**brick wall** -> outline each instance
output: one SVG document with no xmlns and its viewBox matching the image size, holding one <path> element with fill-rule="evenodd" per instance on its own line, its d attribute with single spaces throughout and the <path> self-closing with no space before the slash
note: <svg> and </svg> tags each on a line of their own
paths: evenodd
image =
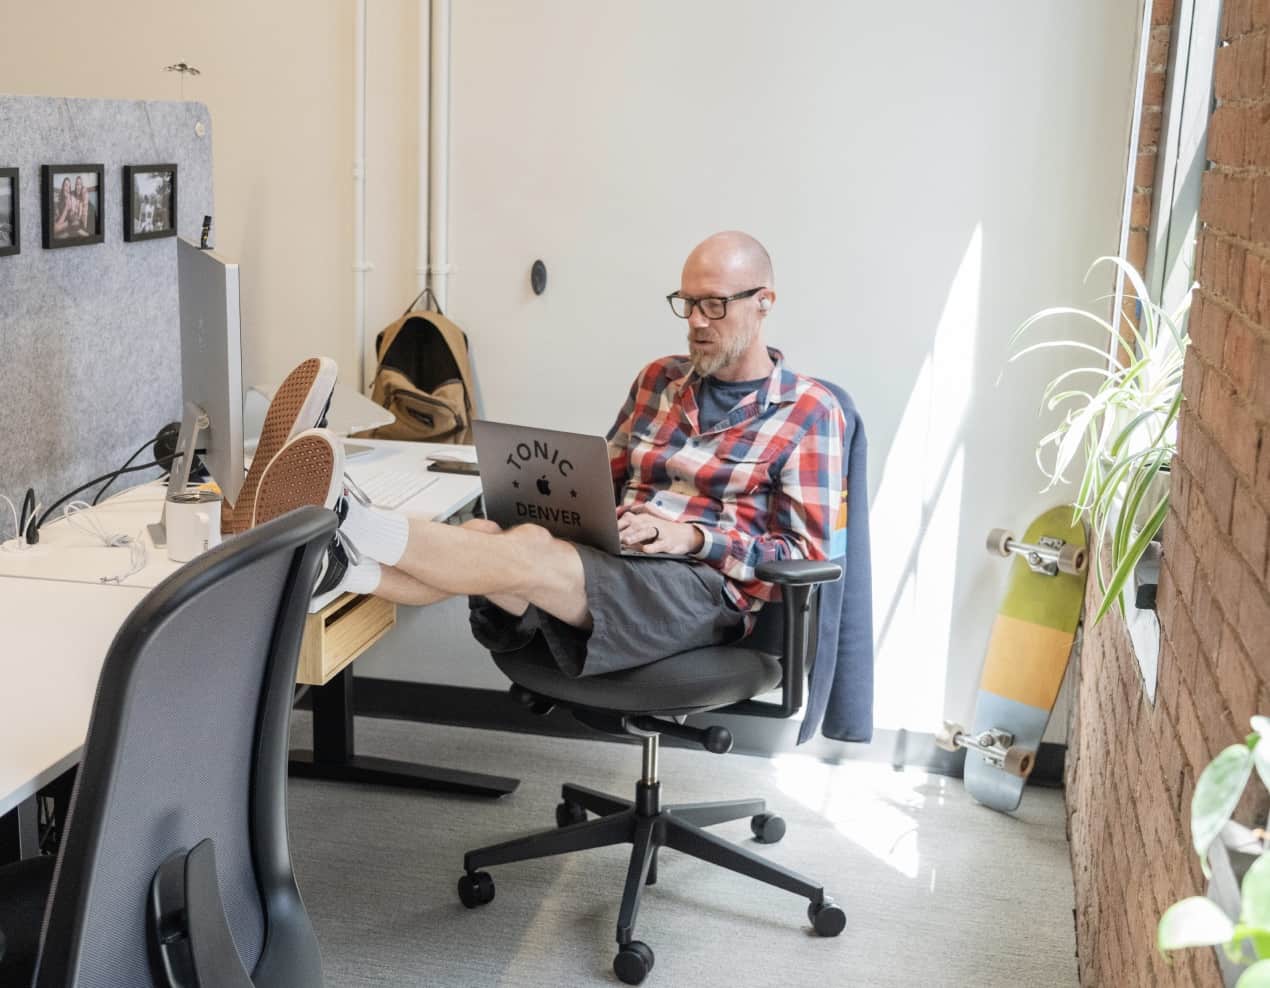
<svg viewBox="0 0 1270 988">
<path fill-rule="evenodd" d="M 1169 967 L 1154 949 L 1155 922 L 1172 901 L 1204 891 L 1203 879 L 1190 843 L 1189 806 L 1197 776 L 1215 753 L 1246 734 L 1250 714 L 1270 711 L 1270 604 L 1267 544 L 1270 490 L 1270 376 L 1270 1 L 1226 0 L 1215 72 L 1216 108 L 1211 119 L 1200 218 L 1198 290 L 1189 326 L 1193 341 L 1185 366 L 1178 456 L 1173 464 L 1172 509 L 1163 533 L 1165 555 L 1158 601 L 1162 635 L 1156 703 L 1147 701 L 1127 634 L 1114 613 L 1088 635 L 1079 671 L 1068 763 L 1068 809 L 1077 905 L 1076 917 L 1080 980 L 1086 986 L 1220 985 L 1212 951 L 1182 951 Z M 1266 812 L 1266 801 L 1255 788 L 1236 815 L 1248 821 Z M 1148 167 L 1141 155 L 1135 185 L 1141 186 Z"/>
</svg>

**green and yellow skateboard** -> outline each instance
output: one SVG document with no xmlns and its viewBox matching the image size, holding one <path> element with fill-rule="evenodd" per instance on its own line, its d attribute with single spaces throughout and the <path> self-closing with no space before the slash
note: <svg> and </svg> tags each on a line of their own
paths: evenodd
<svg viewBox="0 0 1270 988">
<path fill-rule="evenodd" d="M 1028 527 L 1021 542 L 1001 528 L 988 534 L 988 551 L 1004 557 L 1014 557 L 1008 588 L 994 624 L 979 688 L 972 732 L 957 724 L 947 722 L 935 741 L 948 751 L 967 748 L 964 778 L 966 788 L 980 803 L 1007 813 L 1017 808 L 1058 695 L 1073 648 L 1082 615 L 1087 564 L 1087 539 L 1083 524 L 1072 524 L 1073 509 L 1062 505 L 1039 516 Z"/>
</svg>

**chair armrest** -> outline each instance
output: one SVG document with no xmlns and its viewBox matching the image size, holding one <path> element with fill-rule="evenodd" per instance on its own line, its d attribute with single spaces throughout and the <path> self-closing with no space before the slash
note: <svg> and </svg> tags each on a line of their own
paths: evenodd
<svg viewBox="0 0 1270 988">
<path fill-rule="evenodd" d="M 808 665 L 817 646 L 819 584 L 840 580 L 843 568 L 834 562 L 797 559 L 762 562 L 756 568 L 756 575 L 759 579 L 782 587 L 781 601 L 783 623 L 781 699 L 779 703 L 749 700 L 723 708 L 729 712 L 786 719 L 802 708 L 805 699 Z"/>
<path fill-rule="evenodd" d="M 761 563 L 755 568 L 756 576 L 762 581 L 784 586 L 801 586 L 835 581 L 841 578 L 843 568 L 834 562 L 800 559 L 788 559 Z"/>
<path fill-rule="evenodd" d="M 214 846 L 212 839 L 205 839 L 188 852 L 175 852 L 158 868 L 152 881 L 149 900 L 149 932 L 153 975 L 156 983 L 166 988 L 252 988 L 252 977 L 243 967 L 229 929 L 217 879 Z"/>
</svg>

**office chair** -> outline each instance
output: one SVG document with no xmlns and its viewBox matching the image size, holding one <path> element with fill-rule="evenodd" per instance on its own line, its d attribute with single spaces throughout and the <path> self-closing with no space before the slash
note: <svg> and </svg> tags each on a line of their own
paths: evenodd
<svg viewBox="0 0 1270 988">
<path fill-rule="evenodd" d="M 337 526 L 334 512 L 305 507 L 239 536 L 183 567 L 148 594 L 125 621 L 105 658 L 72 802 L 55 868 L 50 857 L 30 859 L 0 870 L 0 923 L 6 923 L 7 953 L 0 960 L 0 984 L 47 988 L 156 985 L 165 988 L 312 988 L 323 983 L 318 946 L 293 875 L 288 845 L 286 799 L 288 727 L 304 619 L 323 553 Z"/>
<path fill-rule="evenodd" d="M 842 568 L 833 562 L 786 560 L 759 565 L 758 578 L 782 587 L 782 604 L 765 607 L 755 634 L 738 645 L 700 648 L 617 673 L 578 678 L 565 676 L 546 652 L 494 653 L 494 661 L 513 684 L 512 693 L 539 714 L 561 705 L 582 723 L 608 733 L 634 735 L 643 741 L 643 772 L 631 801 L 566 783 L 556 813 L 557 828 L 466 853 L 458 890 L 461 901 L 471 909 L 494 900 L 494 880 L 481 868 L 621 843 L 633 844 L 617 925 L 615 973 L 626 984 L 640 984 L 654 965 L 653 950 L 633 936 L 643 886 L 656 882 L 658 850 L 665 846 L 806 897 L 811 925 L 820 936 L 837 936 L 845 926 L 845 915 L 819 884 L 707 832 L 704 827 L 749 816 L 754 837 L 761 843 L 779 842 L 786 829 L 782 818 L 767 811 L 763 800 L 744 800 L 662 807 L 658 774 L 659 735 L 693 740 L 714 753 L 726 753 L 732 747 L 731 733 L 721 726 L 698 728 L 683 724 L 685 715 L 714 711 L 787 718 L 803 705 L 808 667 L 816 647 L 818 584 L 839 579 Z M 780 703 L 752 699 L 779 688 Z M 778 638 L 776 624 L 782 623 L 778 655 L 765 645 Z"/>
</svg>

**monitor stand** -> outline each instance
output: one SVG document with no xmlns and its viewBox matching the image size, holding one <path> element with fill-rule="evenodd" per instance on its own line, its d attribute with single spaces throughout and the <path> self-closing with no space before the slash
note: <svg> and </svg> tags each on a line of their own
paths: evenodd
<svg viewBox="0 0 1270 988">
<path fill-rule="evenodd" d="M 147 526 L 152 543 L 157 549 L 166 546 L 166 511 L 168 499 L 185 491 L 188 485 L 198 438 L 203 431 L 209 429 L 209 419 L 201 407 L 191 402 L 186 402 L 175 452 L 172 460 L 167 491 L 160 520 Z"/>
</svg>

